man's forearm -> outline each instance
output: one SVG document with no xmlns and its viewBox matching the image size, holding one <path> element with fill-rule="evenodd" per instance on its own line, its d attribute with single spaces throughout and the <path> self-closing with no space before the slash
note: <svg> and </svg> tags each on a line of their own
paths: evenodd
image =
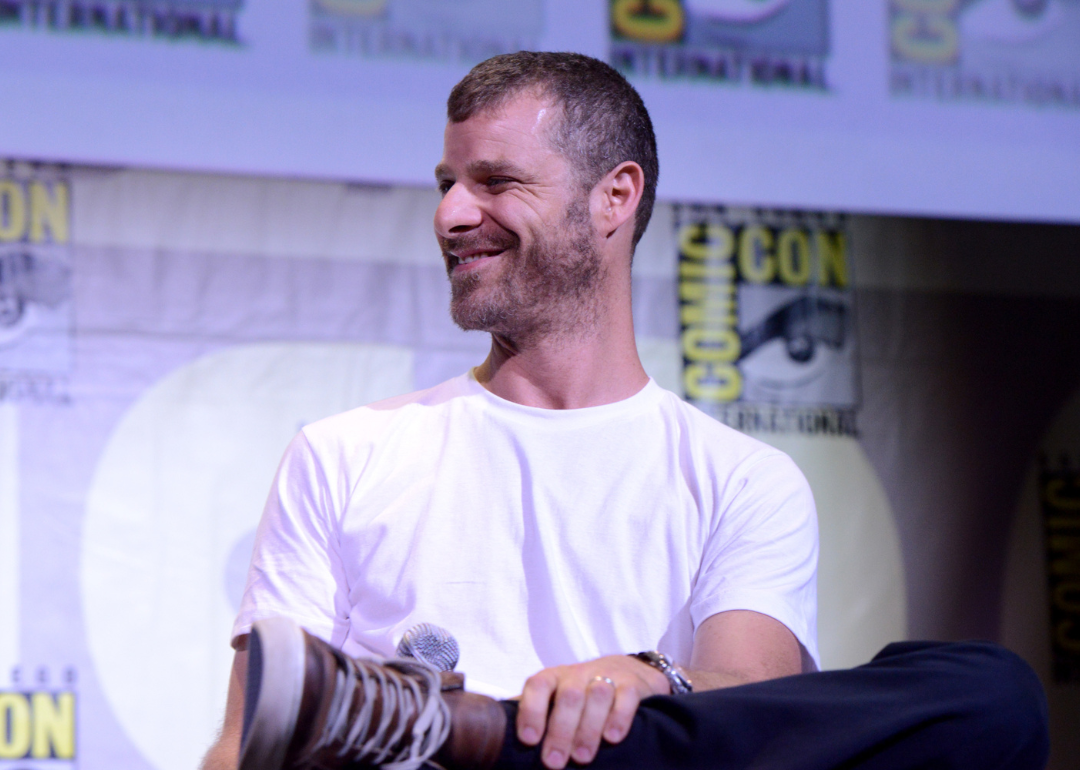
<svg viewBox="0 0 1080 770">
<path fill-rule="evenodd" d="M 207 752 L 200 766 L 200 770 L 237 770 L 241 743 L 248 658 L 247 645 L 248 636 L 242 636 L 237 641 L 235 654 L 229 682 L 224 722 L 217 739 Z"/>
</svg>

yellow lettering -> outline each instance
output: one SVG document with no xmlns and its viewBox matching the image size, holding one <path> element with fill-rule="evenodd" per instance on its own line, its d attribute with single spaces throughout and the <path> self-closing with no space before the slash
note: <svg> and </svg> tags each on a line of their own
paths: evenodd
<svg viewBox="0 0 1080 770">
<path fill-rule="evenodd" d="M 11 180 L 0 180 L 0 242 L 20 241 L 24 236 L 26 231 L 26 203 L 23 189 L 21 185 Z"/>
<path fill-rule="evenodd" d="M 805 286 L 809 281 L 811 274 L 811 259 L 809 241 L 806 234 L 802 231 L 797 229 L 786 229 L 780 233 L 777 244 L 777 266 L 781 280 L 786 284 L 792 286 Z"/>
<path fill-rule="evenodd" d="M 680 307 L 680 321 L 683 326 L 705 325 L 733 327 L 737 326 L 736 308 L 733 299 L 725 299 L 695 304 L 687 304 Z"/>
<path fill-rule="evenodd" d="M 33 725 L 33 740 L 31 755 L 35 758 L 45 759 L 53 757 L 60 759 L 71 759 L 74 755 L 74 694 L 69 692 L 61 693 L 55 696 L 49 693 L 38 692 L 32 695 Z"/>
<path fill-rule="evenodd" d="M 0 692 L 0 759 L 18 759 L 26 756 L 31 745 L 31 713 L 26 697 L 20 693 Z"/>
<path fill-rule="evenodd" d="M 624 37 L 649 42 L 669 42 L 678 40 L 682 33 L 684 24 L 684 13 L 679 0 L 615 0 L 612 5 L 612 20 L 616 31 Z"/>
<path fill-rule="evenodd" d="M 729 329 L 702 327 L 695 327 L 684 330 L 682 337 L 684 355 L 688 360 L 725 363 L 737 360 L 741 349 L 741 341 L 736 331 Z"/>
<path fill-rule="evenodd" d="M 679 295 L 682 300 L 688 302 L 712 302 L 723 301 L 735 295 L 735 288 L 733 284 L 727 283 L 712 283 L 687 281 L 679 283 Z"/>
<path fill-rule="evenodd" d="M 688 397 L 702 401 L 726 402 L 736 400 L 741 393 L 741 373 L 734 365 L 728 364 L 692 363 L 684 369 L 684 387 Z"/>
<path fill-rule="evenodd" d="M 761 226 L 748 226 L 741 232 L 740 237 L 738 260 L 739 270 L 743 278 L 754 283 L 768 283 L 774 278 L 776 271 L 775 260 L 771 253 L 773 246 L 773 235 L 769 230 Z"/>
<path fill-rule="evenodd" d="M 818 283 L 823 286 L 832 285 L 841 288 L 846 288 L 849 282 L 847 261 L 846 238 L 842 232 L 830 233 L 818 230 L 815 234 L 815 241 L 818 270 Z"/>
<path fill-rule="evenodd" d="M 69 200 L 67 183 L 57 182 L 52 185 L 53 191 L 52 197 L 44 183 L 35 180 L 30 186 L 30 239 L 34 242 L 41 242 L 45 240 L 45 230 L 47 226 L 53 242 L 65 244 L 68 240 Z"/>
<path fill-rule="evenodd" d="M 679 238 L 679 247 L 682 254 L 691 259 L 703 261 L 728 261 L 734 253 L 734 237 L 729 227 L 718 224 L 700 224 L 682 227 Z"/>
</svg>

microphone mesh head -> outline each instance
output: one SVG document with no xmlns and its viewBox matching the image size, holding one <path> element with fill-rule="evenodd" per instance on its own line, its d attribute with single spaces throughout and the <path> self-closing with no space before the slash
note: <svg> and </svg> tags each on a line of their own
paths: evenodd
<svg viewBox="0 0 1080 770">
<path fill-rule="evenodd" d="M 406 631 L 396 648 L 397 656 L 405 658 L 412 658 L 428 664 L 440 671 L 453 671 L 459 659 L 459 647 L 455 638 L 447 630 L 430 623 L 421 623 Z"/>
</svg>

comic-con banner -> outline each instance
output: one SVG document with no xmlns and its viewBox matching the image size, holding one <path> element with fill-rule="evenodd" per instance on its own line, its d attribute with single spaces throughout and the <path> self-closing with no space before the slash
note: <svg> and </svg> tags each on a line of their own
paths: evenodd
<svg viewBox="0 0 1080 770">
<path fill-rule="evenodd" d="M 768 211 L 680 205 L 676 210 L 679 263 L 679 297 L 684 390 L 687 400 L 718 419 L 741 430 L 809 434 L 856 435 L 855 410 L 859 397 L 848 245 L 842 216 L 788 211 Z"/>
<path fill-rule="evenodd" d="M 196 40 L 231 43 L 239 42 L 237 20 L 243 5 L 243 0 L 156 0 L 152 3 L 141 0 L 31 0 L 7 0 L 0 4 L 0 24 L 65 33 L 99 32 L 119 36 Z"/>
<path fill-rule="evenodd" d="M 826 87 L 825 62 L 829 51 L 828 0 L 610 0 L 611 64 L 628 75 L 741 83 L 773 84 L 817 88 Z"/>
<path fill-rule="evenodd" d="M 494 55 L 537 48 L 543 28 L 543 0 L 456 0 L 450 4 L 442 0 L 309 0 L 310 46 L 313 51 L 335 51 L 369 57 L 383 57 L 475 63 Z"/>
<path fill-rule="evenodd" d="M 1080 2 L 1076 0 L 890 0 L 889 17 L 892 62 L 891 93 L 945 99 L 967 98 L 1080 107 Z"/>
<path fill-rule="evenodd" d="M 71 276 L 69 246 L 70 219 L 69 184 L 63 173 L 55 168 L 17 164 L 0 165 L 0 400 L 27 398 L 35 400 L 62 398 L 71 364 Z"/>
<path fill-rule="evenodd" d="M 1052 670 L 1055 683 L 1080 684 L 1080 467 L 1063 458 L 1060 465 L 1050 466 L 1044 464 L 1040 474 L 1040 492 L 1044 521 L 1050 606 Z"/>
</svg>

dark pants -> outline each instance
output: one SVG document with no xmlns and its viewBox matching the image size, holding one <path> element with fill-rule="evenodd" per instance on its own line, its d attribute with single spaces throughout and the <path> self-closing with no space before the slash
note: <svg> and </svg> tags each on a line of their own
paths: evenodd
<svg viewBox="0 0 1080 770">
<path fill-rule="evenodd" d="M 618 745 L 603 745 L 591 766 L 597 770 L 774 768 L 781 770 L 956 768 L 964 770 L 1041 769 L 1046 765 L 1049 749 L 1046 697 L 1035 674 L 1018 656 L 999 646 L 980 642 L 954 643 L 904 642 L 887 645 L 870 663 L 853 669 L 812 673 L 724 689 L 678 696 L 657 696 L 642 701 L 629 736 Z M 508 701 L 509 733 L 498 768 L 541 768 L 538 748 L 522 746 L 512 735 L 516 704 Z"/>
</svg>

